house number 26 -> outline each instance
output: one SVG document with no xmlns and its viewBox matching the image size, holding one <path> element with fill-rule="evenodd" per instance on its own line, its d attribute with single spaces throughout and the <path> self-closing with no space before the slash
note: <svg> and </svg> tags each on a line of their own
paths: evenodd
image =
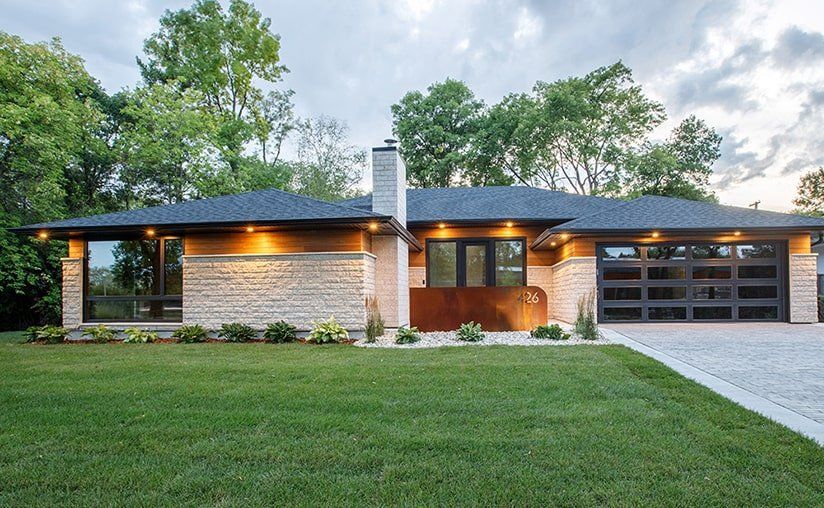
<svg viewBox="0 0 824 508">
<path fill-rule="evenodd" d="M 519 296 L 518 301 L 522 301 L 528 304 L 535 304 L 539 303 L 539 294 L 536 292 L 534 293 L 530 291 L 525 291 Z"/>
</svg>

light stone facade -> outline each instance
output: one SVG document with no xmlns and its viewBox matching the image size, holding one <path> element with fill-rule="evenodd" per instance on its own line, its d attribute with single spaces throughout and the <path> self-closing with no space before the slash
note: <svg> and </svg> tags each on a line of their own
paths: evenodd
<svg viewBox="0 0 824 508">
<path fill-rule="evenodd" d="M 790 303 L 789 315 L 791 323 L 810 323 L 818 321 L 817 310 L 817 254 L 791 254 L 789 264 L 789 293 Z"/>
<path fill-rule="evenodd" d="M 596 290 L 597 286 L 596 257 L 571 257 L 552 266 L 551 290 L 548 294 L 549 306 L 549 318 L 571 323 L 575 321 L 577 313 L 577 306 L 579 299 L 590 291 Z"/>
<path fill-rule="evenodd" d="M 79 327 L 82 322 L 83 288 L 83 258 L 62 258 L 62 319 L 63 327 L 71 329 Z"/>
<path fill-rule="evenodd" d="M 407 213 L 406 200 L 406 168 L 396 149 L 377 148 L 373 149 L 372 158 L 373 183 L 372 206 L 372 212 L 393 216 L 401 224 L 405 226 Z"/>
<path fill-rule="evenodd" d="M 547 316 L 551 318 L 552 310 L 552 306 L 553 268 L 550 266 L 527 266 L 527 284 L 530 286 L 537 286 L 544 290 L 547 296 Z"/>
<path fill-rule="evenodd" d="M 408 271 L 409 283 L 409 288 L 421 288 L 426 287 L 426 267 L 409 267 Z"/>
<path fill-rule="evenodd" d="M 375 273 L 375 292 L 381 314 L 387 327 L 394 328 L 409 325 L 409 290 L 408 267 L 408 246 L 404 240 L 396 236 L 373 236 L 372 241 L 372 251 L 377 258 Z"/>
<path fill-rule="evenodd" d="M 262 255 L 183 256 L 183 323 L 188 324 L 200 324 L 208 328 L 218 328 L 222 323 L 241 322 L 261 330 L 265 325 L 282 319 L 294 325 L 300 330 L 310 330 L 313 322 L 324 320 L 332 316 L 343 326 L 352 331 L 364 330 L 366 317 L 365 298 L 375 293 L 375 255 L 363 252 L 333 252 Z"/>
</svg>

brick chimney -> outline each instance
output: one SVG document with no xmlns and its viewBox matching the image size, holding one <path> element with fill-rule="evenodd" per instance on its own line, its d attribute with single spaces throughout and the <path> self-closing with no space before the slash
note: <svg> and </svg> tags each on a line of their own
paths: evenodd
<svg viewBox="0 0 824 508">
<path fill-rule="evenodd" d="M 376 257 L 375 292 L 381 313 L 387 327 L 394 328 L 409 325 L 408 246 L 404 240 L 395 235 L 374 235 L 372 239 L 372 250 Z M 393 140 L 386 140 L 387 146 L 372 148 L 372 175 L 373 182 L 372 205 L 373 212 L 393 216 L 402 226 L 406 227 L 406 169 Z"/>
</svg>

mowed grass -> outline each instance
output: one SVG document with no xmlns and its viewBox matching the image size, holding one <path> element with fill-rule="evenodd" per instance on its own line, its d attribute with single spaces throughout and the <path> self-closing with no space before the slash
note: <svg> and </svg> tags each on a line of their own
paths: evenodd
<svg viewBox="0 0 824 508">
<path fill-rule="evenodd" d="M 15 344 L 8 335 L 0 350 L 0 505 L 396 505 L 530 505 L 811 506 L 824 504 L 824 451 L 809 440 L 737 406 L 651 360 L 620 346 L 524 347 L 462 347 L 427 350 L 363 350 L 356 347 L 252 344 L 74 345 L 41 346 Z"/>
</svg>

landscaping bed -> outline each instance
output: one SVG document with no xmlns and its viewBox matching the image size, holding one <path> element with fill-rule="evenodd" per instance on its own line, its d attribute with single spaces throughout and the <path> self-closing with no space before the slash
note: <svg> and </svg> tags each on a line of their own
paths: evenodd
<svg viewBox="0 0 824 508">
<path fill-rule="evenodd" d="M 451 346 L 488 346 L 497 345 L 520 346 L 552 346 L 575 345 L 605 345 L 611 342 L 603 337 L 595 340 L 587 340 L 579 338 L 573 335 L 565 340 L 540 339 L 532 337 L 530 332 L 524 331 L 496 332 L 484 332 L 484 339 L 477 341 L 468 341 L 458 340 L 456 331 L 420 332 L 420 341 L 404 344 L 396 344 L 394 333 L 388 333 L 378 338 L 371 343 L 361 339 L 354 344 L 361 347 L 380 348 L 403 348 L 407 349 L 420 348 L 431 348 Z"/>
</svg>

